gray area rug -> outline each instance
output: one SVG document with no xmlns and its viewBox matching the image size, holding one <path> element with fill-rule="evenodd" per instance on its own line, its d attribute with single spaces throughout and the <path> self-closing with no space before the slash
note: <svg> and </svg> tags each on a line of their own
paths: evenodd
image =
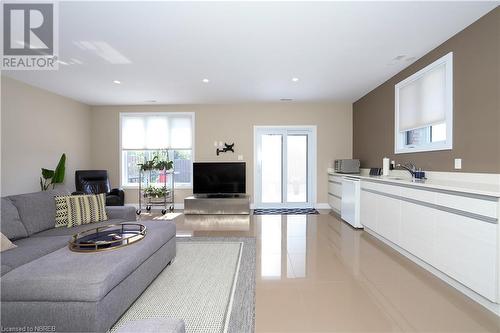
<svg viewBox="0 0 500 333">
<path fill-rule="evenodd" d="M 113 332 L 128 321 L 152 318 L 176 318 L 184 320 L 187 332 L 253 332 L 255 317 L 255 238 L 228 238 L 194 237 L 192 238 L 177 238 L 177 256 L 173 263 L 164 270 L 143 293 L 119 320 L 111 330 Z"/>
</svg>

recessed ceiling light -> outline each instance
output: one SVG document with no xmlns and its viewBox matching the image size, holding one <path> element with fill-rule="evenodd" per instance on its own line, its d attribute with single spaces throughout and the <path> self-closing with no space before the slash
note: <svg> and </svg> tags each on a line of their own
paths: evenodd
<svg viewBox="0 0 500 333">
<path fill-rule="evenodd" d="M 293 82 L 298 82 L 299 80 L 299 78 L 295 77 L 291 79 Z"/>
<path fill-rule="evenodd" d="M 201 82 L 205 83 L 209 83 L 211 81 L 209 79 L 205 78 L 201 80 L 203 81 Z"/>
<path fill-rule="evenodd" d="M 121 84 L 121 81 L 117 80 L 114 80 L 113 83 L 117 84 Z"/>
<path fill-rule="evenodd" d="M 293 101 L 293 99 L 291 98 L 281 98 L 280 101 L 286 102 Z"/>
</svg>

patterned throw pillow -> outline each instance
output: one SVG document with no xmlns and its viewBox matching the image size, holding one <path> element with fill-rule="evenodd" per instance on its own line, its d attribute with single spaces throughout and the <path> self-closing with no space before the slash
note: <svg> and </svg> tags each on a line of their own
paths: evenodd
<svg viewBox="0 0 500 333">
<path fill-rule="evenodd" d="M 68 224 L 68 206 L 66 200 L 66 196 L 55 196 L 56 213 L 55 218 L 55 228 L 60 227 L 67 226 Z"/>
<path fill-rule="evenodd" d="M 68 228 L 80 225 L 108 220 L 105 208 L 105 193 L 95 195 L 79 195 L 67 196 L 66 200 L 68 216 L 68 222 L 67 226 Z"/>
</svg>

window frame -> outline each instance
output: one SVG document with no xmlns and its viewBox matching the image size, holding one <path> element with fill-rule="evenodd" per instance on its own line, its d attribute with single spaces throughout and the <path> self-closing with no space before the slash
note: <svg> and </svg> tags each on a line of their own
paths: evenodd
<svg viewBox="0 0 500 333">
<path fill-rule="evenodd" d="M 192 161 L 191 166 L 191 173 L 192 175 L 193 164 L 195 160 L 195 112 L 156 112 L 153 111 L 149 112 L 119 112 L 119 142 L 118 146 L 119 160 L 119 171 L 120 187 L 124 189 L 138 189 L 140 185 L 123 184 L 124 167 L 123 158 L 123 151 L 157 151 L 162 149 L 122 149 L 122 124 L 123 116 L 138 116 L 138 117 L 154 115 L 177 116 L 189 116 L 191 119 L 192 128 L 191 129 L 192 143 L 191 148 L 183 148 L 169 147 L 164 149 L 168 151 L 183 150 L 191 150 Z M 185 183 L 182 185 L 176 185 L 174 180 L 174 189 L 192 189 L 193 185 L 193 180 L 191 177 L 191 181 L 189 184 Z"/>
<path fill-rule="evenodd" d="M 395 112 L 394 153 L 397 154 L 449 150 L 453 150 L 453 52 L 450 52 L 402 81 L 395 85 Z M 399 90 L 409 84 L 414 82 L 438 66 L 445 64 L 446 85 L 445 89 L 446 97 L 445 122 L 446 126 L 446 140 L 437 142 L 430 142 L 426 144 L 418 145 L 406 145 L 406 132 L 399 132 Z M 430 127 L 437 124 L 429 124 L 427 128 L 431 131 Z"/>
</svg>

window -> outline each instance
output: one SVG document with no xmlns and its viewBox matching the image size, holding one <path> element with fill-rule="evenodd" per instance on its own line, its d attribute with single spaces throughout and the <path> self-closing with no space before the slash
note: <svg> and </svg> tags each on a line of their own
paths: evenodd
<svg viewBox="0 0 500 333">
<path fill-rule="evenodd" d="M 395 90 L 395 154 L 452 149 L 453 86 L 452 77 L 453 66 L 452 62 L 453 54 L 449 53 L 396 85 Z"/>
<path fill-rule="evenodd" d="M 175 177 L 174 175 L 175 188 L 192 187 L 193 140 L 194 114 L 190 113 L 122 113 L 120 116 L 121 138 L 121 185 L 125 187 L 130 186 L 134 187 L 139 185 L 139 169 L 138 164 L 151 159 L 157 154 L 163 158 L 173 161 Z M 159 180 L 164 176 L 153 172 L 152 177 Z"/>
</svg>

